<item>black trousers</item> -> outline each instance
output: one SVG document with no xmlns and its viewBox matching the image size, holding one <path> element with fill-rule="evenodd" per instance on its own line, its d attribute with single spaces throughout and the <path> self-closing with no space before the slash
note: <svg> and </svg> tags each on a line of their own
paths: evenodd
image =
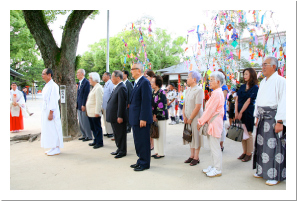
<svg viewBox="0 0 297 201">
<path fill-rule="evenodd" d="M 117 151 L 116 152 L 121 155 L 126 155 L 127 151 L 127 131 L 126 124 L 125 122 L 120 124 L 118 123 L 111 123 L 115 140 L 115 143 L 117 147 Z"/>
<path fill-rule="evenodd" d="M 133 126 L 135 125 L 132 126 L 133 132 L 134 141 L 136 152 L 136 153 L 139 158 L 137 161 L 137 164 L 144 168 L 150 168 L 151 151 L 150 148 L 150 124 L 146 124 L 146 127 L 139 128 L 141 127 L 139 125 Z"/>
<path fill-rule="evenodd" d="M 131 125 L 129 123 L 129 108 L 126 109 L 127 119 L 128 119 L 126 124 L 127 126 L 127 131 L 131 131 Z"/>
<path fill-rule="evenodd" d="M 101 123 L 101 117 L 88 117 L 89 119 L 89 121 L 91 129 L 93 132 L 94 139 L 94 143 L 97 145 L 103 145 L 103 137 Z"/>
</svg>

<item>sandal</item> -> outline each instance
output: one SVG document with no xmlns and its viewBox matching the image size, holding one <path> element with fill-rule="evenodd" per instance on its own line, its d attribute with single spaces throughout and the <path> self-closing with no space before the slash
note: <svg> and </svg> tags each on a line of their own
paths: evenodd
<svg viewBox="0 0 297 201">
<path fill-rule="evenodd" d="M 189 158 L 185 161 L 183 162 L 186 163 L 192 163 L 190 162 L 194 159 L 193 158 Z"/>
<path fill-rule="evenodd" d="M 246 155 L 247 154 L 243 154 L 236 159 L 238 159 L 242 160 Z"/>
<path fill-rule="evenodd" d="M 190 164 L 190 166 L 193 166 L 199 164 L 197 163 L 201 163 L 200 162 L 199 158 L 198 160 L 193 159 Z"/>
<path fill-rule="evenodd" d="M 163 158 L 165 156 L 156 156 L 153 158 L 158 159 Z"/>
<path fill-rule="evenodd" d="M 242 162 L 246 162 L 251 160 L 252 156 L 253 155 L 248 155 L 250 156 L 246 155 L 242 160 Z"/>
<path fill-rule="evenodd" d="M 158 155 L 156 154 L 152 155 L 150 156 L 152 157 L 156 157 Z"/>
</svg>

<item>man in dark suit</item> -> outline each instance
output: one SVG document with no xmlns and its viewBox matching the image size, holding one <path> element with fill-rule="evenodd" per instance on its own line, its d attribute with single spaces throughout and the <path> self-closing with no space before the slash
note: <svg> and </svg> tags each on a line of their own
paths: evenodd
<svg viewBox="0 0 297 201">
<path fill-rule="evenodd" d="M 130 73 L 126 70 L 122 71 L 123 73 L 123 82 L 126 86 L 128 93 L 128 97 L 127 95 L 128 99 L 126 100 L 131 100 L 130 99 L 131 93 L 133 89 L 133 87 L 132 83 L 128 80 L 129 74 Z M 130 133 L 131 131 L 131 126 L 129 122 L 129 120 L 127 122 L 127 133 Z M 127 102 L 127 118 L 129 119 L 129 106 L 128 101 Z"/>
<path fill-rule="evenodd" d="M 78 140 L 87 141 L 91 140 L 93 139 L 90 126 L 89 120 L 86 114 L 86 108 L 85 108 L 88 95 L 90 91 L 90 84 L 88 80 L 86 79 L 85 78 L 85 70 L 83 69 L 78 69 L 76 75 L 79 81 L 77 89 L 77 110 L 79 122 L 80 130 L 82 134 L 82 137 Z"/>
<path fill-rule="evenodd" d="M 151 100 L 152 102 L 152 91 L 150 83 L 143 75 L 144 69 L 143 64 L 137 63 L 132 66 L 131 71 L 132 75 L 135 80 L 134 87 L 132 91 L 129 103 L 130 104 L 129 109 L 129 121 L 132 126 L 136 153 L 139 158 L 136 163 L 130 166 L 132 168 L 136 171 L 142 171 L 150 168 L 150 160 L 151 156 L 150 143 L 150 126 L 153 122 Z"/>
<path fill-rule="evenodd" d="M 107 103 L 106 114 L 106 121 L 111 123 L 111 124 L 117 148 L 118 149 L 110 154 L 115 155 L 115 158 L 121 158 L 127 155 L 127 133 L 126 126 L 127 118 L 126 114 L 127 100 L 127 90 L 122 80 L 123 79 L 123 75 L 121 71 L 117 70 L 115 70 L 112 74 L 111 80 L 114 85 L 114 88 Z"/>
</svg>

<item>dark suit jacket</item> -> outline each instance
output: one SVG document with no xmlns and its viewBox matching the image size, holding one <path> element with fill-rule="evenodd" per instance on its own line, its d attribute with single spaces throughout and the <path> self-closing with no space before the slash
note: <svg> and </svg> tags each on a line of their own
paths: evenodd
<svg viewBox="0 0 297 201">
<path fill-rule="evenodd" d="M 127 90 L 124 84 L 122 83 L 120 83 L 112 93 L 107 103 L 106 114 L 106 121 L 112 123 L 117 123 L 117 118 L 122 118 L 124 123 L 125 122 L 127 121 L 126 111 L 127 103 Z"/>
<path fill-rule="evenodd" d="M 88 97 L 90 90 L 90 85 L 89 81 L 85 78 L 84 78 L 81 84 L 79 89 L 77 91 L 77 109 L 80 110 L 81 110 L 81 106 L 86 106 L 87 97 Z"/>
<path fill-rule="evenodd" d="M 141 77 L 137 84 L 132 91 L 131 96 L 129 103 L 130 104 L 129 111 L 129 123 L 133 126 L 139 125 L 140 124 L 140 120 L 144 120 L 147 124 L 151 124 L 153 122 L 152 113 L 152 108 L 151 104 L 152 98 L 152 91 L 150 83 L 145 77 Z"/>
<path fill-rule="evenodd" d="M 131 94 L 133 89 L 133 85 L 132 84 L 128 79 L 125 84 L 128 92 L 128 97 L 127 95 L 128 99 L 126 100 L 130 100 Z M 129 101 L 126 103 L 129 104 Z"/>
</svg>

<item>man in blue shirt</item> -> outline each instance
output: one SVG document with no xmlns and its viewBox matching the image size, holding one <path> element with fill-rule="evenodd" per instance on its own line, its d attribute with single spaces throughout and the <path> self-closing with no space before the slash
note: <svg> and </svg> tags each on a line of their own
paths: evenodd
<svg viewBox="0 0 297 201">
<path fill-rule="evenodd" d="M 109 137 L 107 138 L 112 138 L 113 136 L 113 131 L 110 122 L 107 122 L 106 119 L 106 113 L 107 103 L 113 90 L 114 86 L 110 78 L 111 78 L 111 74 L 109 72 L 105 72 L 102 77 L 102 79 L 105 83 L 104 87 L 103 100 L 102 106 L 104 119 L 104 122 L 106 134 L 103 135 Z"/>
</svg>

